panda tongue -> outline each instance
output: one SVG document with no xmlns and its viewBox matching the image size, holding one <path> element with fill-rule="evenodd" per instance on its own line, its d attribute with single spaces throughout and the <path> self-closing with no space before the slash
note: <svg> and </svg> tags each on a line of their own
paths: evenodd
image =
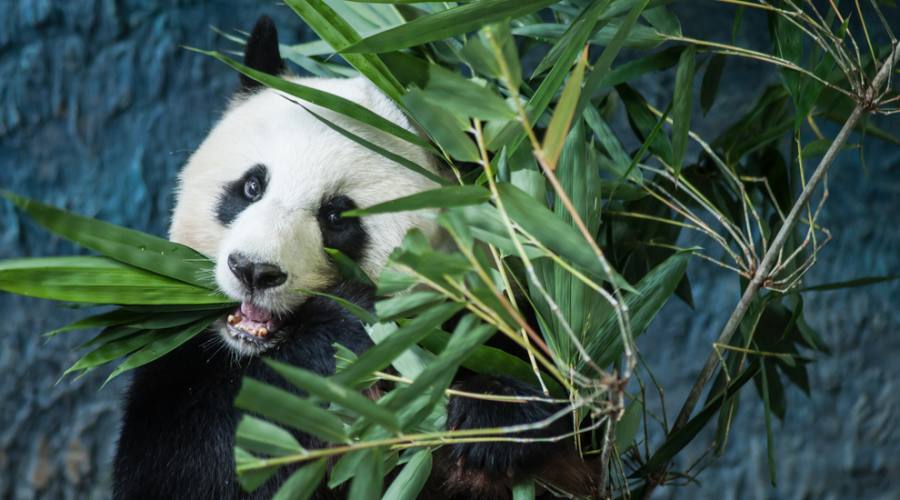
<svg viewBox="0 0 900 500">
<path fill-rule="evenodd" d="M 272 320 L 271 312 L 263 308 L 257 306 L 247 301 L 242 301 L 240 309 L 242 314 L 245 318 L 257 323 L 265 324 Z"/>
</svg>

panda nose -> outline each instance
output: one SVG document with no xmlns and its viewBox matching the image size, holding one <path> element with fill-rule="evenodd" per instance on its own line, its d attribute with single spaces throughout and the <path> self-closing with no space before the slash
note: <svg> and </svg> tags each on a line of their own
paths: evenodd
<svg viewBox="0 0 900 500">
<path fill-rule="evenodd" d="M 276 287 L 284 283 L 287 278 L 287 274 L 282 271 L 278 266 L 268 263 L 264 263 L 254 262 L 241 253 L 233 253 L 228 256 L 227 262 L 229 268 L 236 277 L 245 285 L 251 289 L 255 290 L 259 290 Z"/>
</svg>

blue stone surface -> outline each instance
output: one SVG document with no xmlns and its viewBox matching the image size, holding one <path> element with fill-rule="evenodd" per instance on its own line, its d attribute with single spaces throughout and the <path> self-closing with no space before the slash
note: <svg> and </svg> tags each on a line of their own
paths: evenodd
<svg viewBox="0 0 900 500">
<path fill-rule="evenodd" d="M 235 49 L 209 28 L 248 29 L 263 11 L 276 18 L 284 42 L 308 40 L 311 34 L 286 7 L 249 0 L 198 1 L 90 0 L 5 0 L 0 7 L 0 187 L 75 211 L 164 236 L 173 200 L 172 189 L 177 171 L 220 114 L 236 85 L 237 75 L 213 59 L 184 50 L 183 46 Z M 810 295 L 807 305 L 808 318 L 835 351 L 811 366 L 812 399 L 791 388 L 787 423 L 775 425 L 778 487 L 769 485 L 762 407 L 752 389 L 746 389 L 727 452 L 698 478 L 702 486 L 658 489 L 658 498 L 897 498 L 900 491 L 900 367 L 900 310 L 897 305 L 900 284 L 892 282 L 866 288 Z M 107 498 L 124 376 L 99 390 L 107 372 L 101 369 L 78 379 L 57 380 L 78 355 L 74 348 L 88 337 L 83 333 L 63 335 L 47 342 L 39 335 L 78 316 L 54 303 L 0 294 L 0 498 Z M 807 282 L 822 283 L 864 276 L 900 273 L 900 149 L 868 139 L 864 167 L 855 153 L 844 153 L 830 174 L 830 199 L 821 221 L 832 230 L 835 240 L 824 249 Z M 663 310 L 662 318 L 639 342 L 665 389 L 668 413 L 674 415 L 738 296 L 735 277 L 697 261 L 690 268 L 696 310 L 674 301 Z M 750 104 L 764 84 L 778 77 L 755 63 L 729 60 L 729 74 L 714 111 L 696 123 L 701 134 L 714 134 Z M 0 258 L 73 254 L 81 250 L 44 232 L 4 203 L 0 203 Z M 679 8 L 686 33 L 698 36 L 730 37 L 730 18 L 705 2 L 683 2 Z M 654 102 L 664 105 L 671 94 L 672 74 L 662 74 L 642 82 L 640 88 Z M 756 22 L 741 41 L 751 46 L 765 42 L 765 23 Z M 696 446 L 685 453 L 682 469 L 704 450 Z"/>
</svg>

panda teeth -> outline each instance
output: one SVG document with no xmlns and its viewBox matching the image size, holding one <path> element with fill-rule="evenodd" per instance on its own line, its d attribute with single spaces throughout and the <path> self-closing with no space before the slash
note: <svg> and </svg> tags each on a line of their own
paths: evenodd
<svg viewBox="0 0 900 500">
<path fill-rule="evenodd" d="M 268 335 L 268 329 L 264 327 L 260 327 L 255 330 L 254 334 L 258 337 L 264 337 Z"/>
<path fill-rule="evenodd" d="M 229 314 L 227 317 L 227 323 L 232 326 L 236 325 L 241 322 L 243 318 L 242 318 L 240 314 Z"/>
</svg>

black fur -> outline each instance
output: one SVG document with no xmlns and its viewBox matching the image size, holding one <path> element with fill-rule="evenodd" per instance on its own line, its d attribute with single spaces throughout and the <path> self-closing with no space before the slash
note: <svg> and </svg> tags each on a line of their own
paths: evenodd
<svg viewBox="0 0 900 500">
<path fill-rule="evenodd" d="M 253 493 L 244 492 L 236 480 L 234 457 L 234 436 L 241 413 L 233 405 L 243 377 L 251 377 L 298 394 L 302 393 L 265 366 L 258 357 L 238 360 L 215 332 L 206 332 L 163 358 L 135 370 L 127 398 L 114 467 L 114 498 L 119 500 L 238 499 L 270 498 L 294 469 L 284 468 Z M 440 499 L 508 499 L 510 485 L 532 474 L 546 475 L 548 464 L 554 464 L 583 482 L 587 474 L 568 458 L 576 457 L 569 440 L 558 443 L 481 443 L 448 445 L 438 450 L 431 479 L 419 498 Z M 303 304 L 282 332 L 282 341 L 265 355 L 327 376 L 335 370 L 333 343 L 339 343 L 360 354 L 373 344 L 359 321 L 329 299 L 313 297 Z M 519 404 L 453 397 L 449 402 L 447 427 L 455 430 L 531 423 L 543 420 L 559 409 L 558 405 L 536 402 Z M 477 375 L 454 386 L 459 390 L 505 395 L 541 395 L 535 388 L 516 380 Z M 346 283 L 328 291 L 371 310 L 373 298 L 371 290 L 357 284 Z M 559 435 L 567 430 L 566 418 L 545 429 L 517 434 L 528 437 Z M 319 486 L 313 498 L 321 500 L 344 498 L 346 491 Z M 313 449 L 328 445 L 315 438 L 298 432 L 294 434 L 302 446 Z"/>
<path fill-rule="evenodd" d="M 234 435 L 240 413 L 232 406 L 243 376 L 252 377 L 294 392 L 300 392 L 270 370 L 257 357 L 235 361 L 234 355 L 213 332 L 206 332 L 159 360 L 136 370 L 126 398 L 123 422 L 114 465 L 114 499 L 219 499 L 270 498 L 290 472 L 284 469 L 251 495 L 242 491 L 236 480 L 234 458 Z M 268 357 L 294 364 L 324 375 L 333 373 L 335 364 L 332 344 L 337 342 L 359 353 L 371 346 L 371 341 L 359 321 L 330 300 L 312 297 L 297 310 L 295 323 L 286 327 L 284 341 L 266 353 Z M 346 285 L 331 291 L 365 307 L 371 307 L 371 293 L 357 285 Z M 319 448 L 325 444 L 310 436 L 298 433 L 297 438 L 304 447 Z M 321 489 L 316 498 L 332 498 L 329 490 Z"/>
<path fill-rule="evenodd" d="M 318 212 L 317 217 L 322 234 L 324 247 L 336 249 L 357 262 L 361 258 L 368 243 L 368 237 L 358 217 L 339 217 L 342 212 L 354 209 L 358 206 L 350 197 L 339 195 L 324 200 Z"/>
<path fill-rule="evenodd" d="M 244 64 L 253 69 L 274 75 L 284 72 L 285 68 L 284 62 L 280 55 L 277 30 L 273 21 L 267 16 L 263 15 L 257 21 L 245 46 Z M 241 91 L 252 91 L 262 87 L 260 83 L 242 74 L 240 75 Z"/>
<path fill-rule="evenodd" d="M 262 194 L 264 194 L 269 181 L 268 170 L 263 164 L 257 164 L 249 169 L 238 179 L 227 183 L 219 198 L 215 211 L 217 219 L 226 226 L 232 223 L 243 210 L 259 199 L 255 200 L 248 199 L 244 193 L 244 185 L 250 177 L 255 177 L 259 180 Z"/>
</svg>

